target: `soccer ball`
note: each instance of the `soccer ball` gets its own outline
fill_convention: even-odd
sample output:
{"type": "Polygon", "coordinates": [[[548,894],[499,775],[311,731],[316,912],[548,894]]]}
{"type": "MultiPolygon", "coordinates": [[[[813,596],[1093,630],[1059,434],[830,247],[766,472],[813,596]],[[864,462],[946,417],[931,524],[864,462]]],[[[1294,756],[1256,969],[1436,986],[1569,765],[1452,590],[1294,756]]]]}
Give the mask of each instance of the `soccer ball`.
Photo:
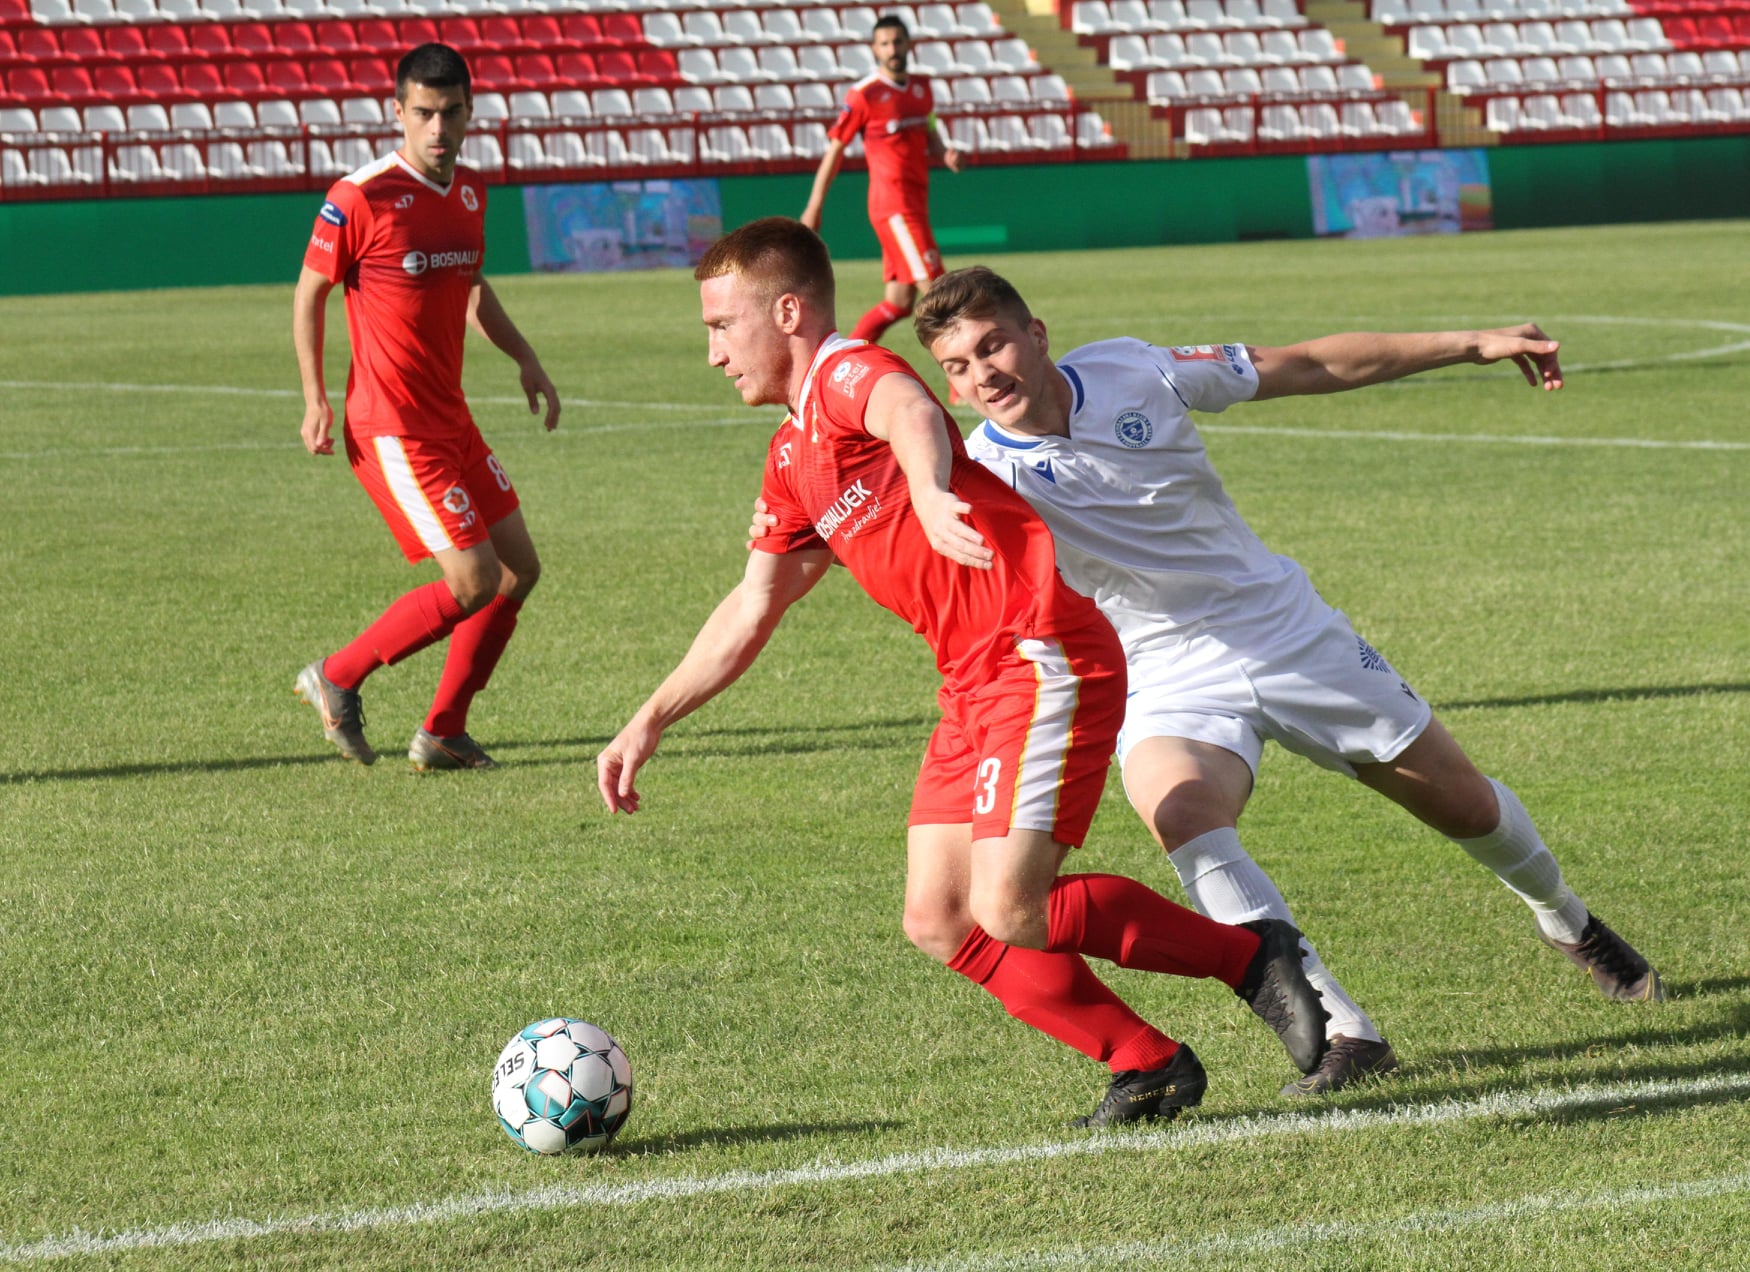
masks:
{"type": "Polygon", "coordinates": [[[611,1036],[593,1024],[571,1018],[552,1018],[533,1023],[509,1040],[499,1056],[492,1077],[492,1106],[508,1136],[527,1150],[544,1155],[576,1150],[593,1153],[608,1144],[626,1122],[631,1108],[633,1088],[629,1064],[623,1050],[611,1036]]]}

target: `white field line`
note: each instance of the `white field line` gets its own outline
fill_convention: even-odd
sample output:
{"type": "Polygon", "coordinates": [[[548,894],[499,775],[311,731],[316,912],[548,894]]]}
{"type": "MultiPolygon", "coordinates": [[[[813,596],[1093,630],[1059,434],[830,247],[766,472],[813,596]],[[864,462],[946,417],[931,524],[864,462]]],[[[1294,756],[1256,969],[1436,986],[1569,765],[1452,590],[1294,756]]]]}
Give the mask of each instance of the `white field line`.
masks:
{"type": "Polygon", "coordinates": [[[616,1185],[559,1185],[519,1192],[497,1190],[396,1206],[257,1219],[230,1218],[108,1233],[79,1231],[31,1242],[0,1244],[0,1262],[24,1263],[64,1257],[177,1247],[275,1236],[339,1234],[458,1220],[484,1215],[589,1207],[598,1208],[906,1176],[937,1172],[997,1168],[1059,1158],[1098,1157],[1117,1152],[1158,1152],[1246,1143],[1295,1135],[1323,1135],[1436,1125],[1494,1117],[1525,1117],[1584,1107],[1630,1108],[1638,1103],[1750,1093],[1750,1075],[1721,1076],[1689,1081],[1647,1081],[1484,1096],[1470,1101],[1189,1122],[1160,1130],[1092,1134],[1068,1140],[1002,1148],[970,1149],[934,1148],[860,1161],[827,1161],[792,1169],[674,1177],[616,1185]]]}
{"type": "Polygon", "coordinates": [[[1093,1247],[1081,1246],[1020,1254],[955,1257],[926,1264],[904,1265],[904,1272],[1020,1272],[1025,1269],[1188,1266],[1200,1259],[1221,1255],[1249,1255],[1287,1250],[1305,1250],[1334,1242],[1349,1246],[1386,1237],[1422,1237],[1484,1226],[1532,1223],[1560,1214],[1603,1209],[1614,1211],[1750,1193],[1749,1172],[1693,1181],[1575,1194],[1531,1195],[1473,1207],[1414,1211],[1396,1218],[1371,1222],[1320,1222],[1218,1234],[1207,1237],[1124,1243],[1093,1247]]]}

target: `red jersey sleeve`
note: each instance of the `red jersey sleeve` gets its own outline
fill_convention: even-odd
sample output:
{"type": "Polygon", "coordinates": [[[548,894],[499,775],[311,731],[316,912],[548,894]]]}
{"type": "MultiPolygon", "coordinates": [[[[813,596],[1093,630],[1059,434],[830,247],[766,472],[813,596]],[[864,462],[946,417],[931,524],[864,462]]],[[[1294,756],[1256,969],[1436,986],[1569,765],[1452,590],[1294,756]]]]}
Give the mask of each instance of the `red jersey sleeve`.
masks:
{"type": "Polygon", "coordinates": [[[367,240],[372,217],[369,203],[357,186],[347,182],[340,182],[331,188],[316,218],[312,235],[304,256],[304,265],[322,274],[332,282],[339,283],[359,257],[367,240]]]}
{"type": "Polygon", "coordinates": [[[755,548],[776,555],[783,555],[798,551],[827,548],[798,498],[789,478],[792,463],[794,436],[799,435],[791,420],[787,419],[770,444],[761,495],[769,513],[777,518],[777,524],[754,542],[755,548]]]}
{"type": "Polygon", "coordinates": [[[863,133],[869,122],[867,104],[862,92],[854,87],[847,92],[846,100],[837,119],[829,130],[829,138],[847,146],[863,133]]]}

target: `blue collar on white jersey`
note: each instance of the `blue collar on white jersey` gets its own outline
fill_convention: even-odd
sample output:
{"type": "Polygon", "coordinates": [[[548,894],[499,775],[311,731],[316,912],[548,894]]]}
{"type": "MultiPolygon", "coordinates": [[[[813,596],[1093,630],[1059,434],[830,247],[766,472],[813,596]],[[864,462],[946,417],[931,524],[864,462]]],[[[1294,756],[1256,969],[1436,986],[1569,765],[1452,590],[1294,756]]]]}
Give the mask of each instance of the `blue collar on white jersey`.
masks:
{"type": "Polygon", "coordinates": [[[1072,416],[1081,410],[1085,399],[1085,393],[1081,380],[1073,368],[1066,365],[1059,364],[1058,368],[1070,382],[1074,391],[1074,399],[1071,412],[1072,416]]]}

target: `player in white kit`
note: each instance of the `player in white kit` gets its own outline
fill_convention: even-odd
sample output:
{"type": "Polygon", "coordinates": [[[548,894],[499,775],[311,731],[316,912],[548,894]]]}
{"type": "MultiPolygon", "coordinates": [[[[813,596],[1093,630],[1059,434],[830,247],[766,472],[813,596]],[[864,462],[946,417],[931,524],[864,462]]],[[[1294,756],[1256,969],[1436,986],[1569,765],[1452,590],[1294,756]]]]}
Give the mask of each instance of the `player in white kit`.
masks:
{"type": "MultiPolygon", "coordinates": [[[[1266,739],[1358,779],[1455,841],[1531,906],[1542,938],[1584,969],[1608,998],[1655,1001],[1664,997],[1658,973],[1575,896],[1523,807],[1507,786],[1481,774],[1411,686],[1315,591],[1299,564],[1269,552],[1228,498],[1189,416],[1191,410],[1218,412],[1240,401],[1354,389],[1446,365],[1514,360],[1534,387],[1561,388],[1557,346],[1532,324],[1497,331],[1330,336],[1282,348],[1224,345],[1163,348],[1130,338],[1093,342],[1052,361],[1044,326],[1003,278],[981,267],[948,273],[925,295],[914,320],[920,340],[941,363],[958,395],[988,417],[967,440],[968,451],[1031,501],[1055,534],[1060,569],[1071,586],[1091,596],[1116,626],[1126,650],[1131,693],[1118,751],[1128,796],[1168,855],[1195,906],[1229,924],[1266,917],[1293,921],[1278,889],[1242,848],[1236,831],[1266,739]]],[[[1305,968],[1330,1013],[1330,1050],[1319,1069],[1282,1089],[1289,1096],[1322,1093],[1397,1067],[1392,1048],[1311,950],[1305,968]]]]}

